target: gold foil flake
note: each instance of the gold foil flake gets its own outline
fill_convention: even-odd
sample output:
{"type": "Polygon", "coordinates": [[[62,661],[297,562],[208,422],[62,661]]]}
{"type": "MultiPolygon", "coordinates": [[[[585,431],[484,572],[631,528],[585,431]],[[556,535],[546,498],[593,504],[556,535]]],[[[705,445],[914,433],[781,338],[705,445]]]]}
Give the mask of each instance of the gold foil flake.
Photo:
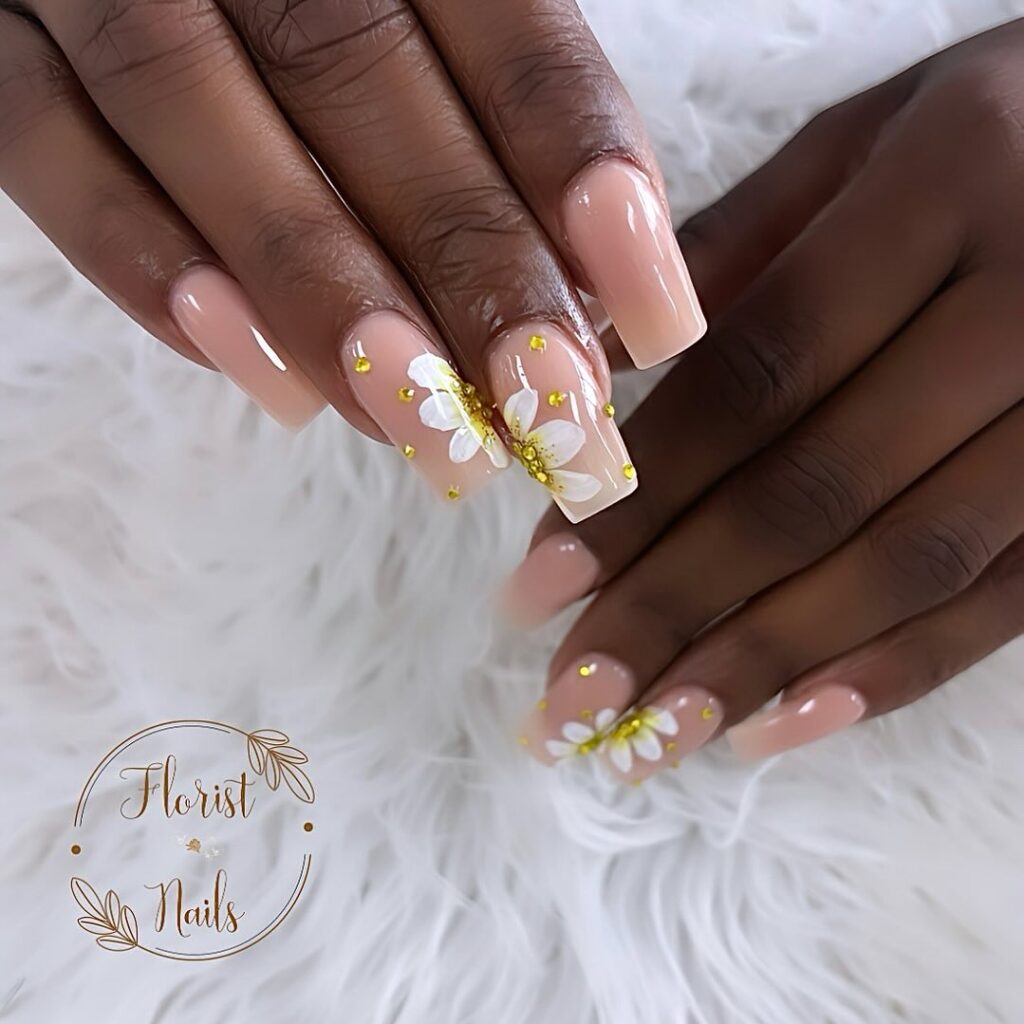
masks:
{"type": "Polygon", "coordinates": [[[586,720],[591,720],[594,716],[594,712],[590,709],[583,709],[580,713],[581,719],[586,720]]]}
{"type": "Polygon", "coordinates": [[[524,747],[529,745],[529,739],[524,735],[518,737],[517,741],[519,745],[524,747]]]}
{"type": "Polygon", "coordinates": [[[593,664],[583,664],[578,667],[578,675],[584,678],[591,676],[597,667],[593,664]]]}
{"type": "Polygon", "coordinates": [[[676,749],[677,745],[675,741],[670,741],[665,744],[665,749],[670,752],[676,749]]]}
{"type": "Polygon", "coordinates": [[[371,361],[364,355],[359,355],[354,362],[354,369],[357,374],[364,374],[370,372],[371,368],[371,361]]]}
{"type": "Polygon", "coordinates": [[[400,387],[397,391],[398,399],[404,403],[408,403],[412,401],[415,395],[415,390],[410,387],[400,387]]]}
{"type": "Polygon", "coordinates": [[[409,444],[403,446],[402,452],[404,456],[408,459],[412,459],[415,455],[416,451],[415,447],[409,444]]]}
{"type": "Polygon", "coordinates": [[[529,347],[532,351],[539,352],[545,351],[546,347],[546,341],[541,335],[532,335],[529,341],[529,347]]]}
{"type": "Polygon", "coordinates": [[[616,411],[614,406],[611,402],[607,402],[602,408],[603,413],[606,417],[610,418],[614,417],[616,411]]]}
{"type": "Polygon", "coordinates": [[[556,390],[549,393],[547,397],[548,405],[554,408],[558,408],[565,402],[568,397],[566,392],[556,390]]]}
{"type": "Polygon", "coordinates": [[[537,710],[542,711],[547,710],[548,706],[547,700],[542,698],[537,702],[536,706],[537,710]]]}
{"type": "Polygon", "coordinates": [[[636,477],[636,471],[634,466],[630,463],[623,464],[622,470],[623,476],[628,480],[634,480],[636,477]]]}
{"type": "Polygon", "coordinates": [[[448,500],[453,501],[453,502],[459,500],[461,493],[459,486],[453,485],[448,488],[447,495],[448,500]]]}
{"type": "Polygon", "coordinates": [[[714,710],[709,706],[705,706],[701,712],[701,717],[706,721],[712,719],[714,716],[714,710]]]}

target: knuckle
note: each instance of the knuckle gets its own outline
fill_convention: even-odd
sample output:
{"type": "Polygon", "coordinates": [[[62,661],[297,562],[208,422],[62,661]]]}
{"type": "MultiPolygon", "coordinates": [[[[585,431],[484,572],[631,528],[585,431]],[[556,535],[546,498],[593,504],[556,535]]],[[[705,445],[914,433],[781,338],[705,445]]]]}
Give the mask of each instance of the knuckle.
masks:
{"type": "Polygon", "coordinates": [[[357,4],[346,0],[232,0],[231,5],[235,20],[257,62],[284,73],[318,74],[321,70],[330,72],[331,86],[336,85],[339,78],[358,78],[383,55],[391,51],[416,28],[415,16],[404,0],[365,0],[357,4]]]}
{"type": "Polygon", "coordinates": [[[896,518],[878,527],[869,538],[873,560],[879,564],[898,604],[913,611],[922,610],[953,596],[969,586],[984,570],[991,560],[994,548],[989,539],[993,527],[976,509],[964,504],[955,504],[944,510],[919,518],[896,518]]]}
{"type": "Polygon", "coordinates": [[[223,65],[233,52],[233,41],[215,6],[202,0],[87,0],[81,7],[75,35],[68,48],[72,61],[82,77],[93,88],[110,95],[129,94],[133,106],[143,106],[154,98],[184,91],[205,77],[198,70],[205,66],[212,71],[223,65]]]}
{"type": "Polygon", "coordinates": [[[706,378],[710,398],[725,407],[739,423],[755,423],[764,428],[780,428],[789,424],[806,406],[815,392],[818,353],[824,331],[822,325],[809,317],[792,317],[762,323],[723,326],[714,342],[705,348],[714,365],[706,378]]]}
{"type": "Polygon", "coordinates": [[[729,486],[731,504],[744,530],[754,529],[766,533],[773,545],[781,542],[805,559],[817,557],[827,552],[855,532],[883,502],[887,489],[885,477],[872,455],[859,453],[853,443],[839,442],[824,432],[805,434],[758,459],[729,486]]]}

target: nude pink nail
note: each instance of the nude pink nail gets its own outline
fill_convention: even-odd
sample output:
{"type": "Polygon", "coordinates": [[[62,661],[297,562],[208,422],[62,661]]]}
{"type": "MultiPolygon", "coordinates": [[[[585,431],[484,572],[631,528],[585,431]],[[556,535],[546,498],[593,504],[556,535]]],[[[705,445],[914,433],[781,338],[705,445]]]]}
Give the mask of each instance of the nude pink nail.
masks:
{"type": "Polygon", "coordinates": [[[543,623],[572,603],[588,593],[598,578],[600,567],[598,560],[580,540],[571,534],[558,534],[545,539],[530,552],[506,583],[500,596],[500,603],[508,619],[522,628],[531,628],[543,623]]]}
{"type": "Polygon", "coordinates": [[[576,523],[604,509],[632,493],[637,487],[637,475],[613,418],[614,408],[601,393],[592,369],[581,349],[559,328],[550,323],[535,322],[518,325],[497,338],[488,354],[487,373],[490,387],[509,433],[512,452],[532,479],[546,488],[570,522],[576,523]]]}
{"type": "Polygon", "coordinates": [[[727,731],[727,737],[734,752],[743,759],[756,759],[770,756],[807,744],[835,733],[859,721],[866,714],[867,706],[864,697],[853,688],[840,684],[826,684],[809,691],[797,699],[781,703],[752,717],[727,731]]]}
{"type": "Polygon", "coordinates": [[[627,712],[609,731],[602,753],[614,773],[628,781],[640,782],[668,766],[677,767],[681,758],[697,750],[709,741],[718,730],[723,720],[721,704],[714,696],[701,688],[685,686],[672,689],[646,705],[627,712]]]}
{"type": "Polygon", "coordinates": [[[705,335],[707,324],[667,213],[646,176],[635,165],[620,159],[607,159],[587,167],[570,186],[565,201],[564,224],[567,240],[637,367],[646,369],[680,353],[705,335]]]}
{"type": "Polygon", "coordinates": [[[202,265],[187,270],[174,282],[169,295],[169,312],[182,333],[220,370],[265,411],[285,427],[294,431],[299,431],[321,412],[327,403],[308,378],[278,346],[254,305],[236,281],[217,267],[202,265]]]}
{"type": "Polygon", "coordinates": [[[632,700],[635,688],[634,676],[628,667],[610,656],[596,653],[581,657],[554,680],[526,723],[519,741],[537,759],[546,765],[598,752],[606,739],[607,731],[632,700]]]}
{"type": "Polygon", "coordinates": [[[345,375],[358,402],[380,427],[402,455],[447,503],[468,498],[511,462],[492,425],[489,411],[473,386],[463,380],[433,342],[402,315],[388,310],[371,314],[359,320],[341,347],[345,375]]]}

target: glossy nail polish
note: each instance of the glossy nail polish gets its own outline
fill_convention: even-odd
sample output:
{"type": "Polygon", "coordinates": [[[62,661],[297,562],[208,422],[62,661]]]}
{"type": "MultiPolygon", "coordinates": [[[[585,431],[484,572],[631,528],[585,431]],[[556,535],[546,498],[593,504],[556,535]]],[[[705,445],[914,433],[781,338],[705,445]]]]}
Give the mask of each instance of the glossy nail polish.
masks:
{"type": "Polygon", "coordinates": [[[531,551],[506,583],[500,596],[500,604],[507,618],[514,624],[524,628],[538,626],[589,592],[597,580],[600,569],[599,561],[577,537],[567,533],[547,537],[531,551]]]}
{"type": "Polygon", "coordinates": [[[668,691],[649,704],[629,711],[609,729],[602,752],[613,772],[627,781],[640,782],[666,767],[677,766],[681,758],[697,750],[710,740],[723,722],[722,707],[716,698],[702,688],[683,686],[668,691]]]}
{"type": "Polygon", "coordinates": [[[533,480],[545,487],[568,519],[574,523],[593,515],[632,493],[637,487],[636,473],[613,418],[614,409],[602,394],[586,357],[562,330],[550,323],[532,322],[511,329],[495,340],[487,359],[487,372],[492,394],[509,433],[512,452],[533,480]]]}
{"type": "Polygon", "coordinates": [[[622,712],[632,702],[634,691],[634,678],[628,667],[607,655],[596,653],[581,657],[554,680],[526,723],[519,742],[542,763],[548,764],[596,753],[604,743],[608,731],[622,712]]]}
{"type": "Polygon", "coordinates": [[[306,376],[277,345],[252,302],[234,279],[215,266],[201,265],[187,270],[176,279],[169,292],[169,311],[179,329],[209,360],[273,418],[290,430],[299,431],[321,412],[326,402],[306,376]]]}
{"type": "Polygon", "coordinates": [[[647,368],[679,354],[702,337],[708,327],[666,211],[645,174],[624,159],[607,159],[587,167],[568,189],[563,216],[567,240],[637,367],[647,368]]]}
{"type": "Polygon", "coordinates": [[[751,717],[729,730],[726,735],[734,752],[743,759],[758,759],[774,755],[828,736],[858,722],[868,710],[864,697],[853,688],[840,684],[826,684],[810,690],[792,701],[786,701],[751,717]]]}
{"type": "Polygon", "coordinates": [[[468,498],[510,463],[509,455],[493,427],[490,411],[474,387],[463,380],[431,341],[406,318],[395,312],[385,311],[367,315],[357,323],[342,345],[341,356],[345,375],[358,402],[377,423],[405,459],[444,501],[454,503],[468,498]]]}

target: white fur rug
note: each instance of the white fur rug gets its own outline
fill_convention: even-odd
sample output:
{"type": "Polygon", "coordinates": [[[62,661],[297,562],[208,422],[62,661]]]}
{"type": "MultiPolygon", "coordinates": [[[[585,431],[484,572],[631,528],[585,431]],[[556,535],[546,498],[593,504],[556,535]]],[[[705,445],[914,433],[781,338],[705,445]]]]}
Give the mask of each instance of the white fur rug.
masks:
{"type": "MultiPolygon", "coordinates": [[[[622,792],[591,777],[546,772],[527,763],[515,744],[517,720],[536,698],[560,626],[529,640],[502,629],[486,600],[523,550],[542,502],[514,475],[467,509],[438,508],[393,453],[365,442],[328,414],[293,441],[224,382],[160,349],[80,281],[10,204],[0,201],[0,792],[2,796],[0,1018],[20,1022],[343,1022],[347,1024],[1021,1024],[1024,1009],[1024,647],[1005,651],[922,704],[816,747],[753,769],[712,748],[673,776],[622,792]],[[284,929],[237,958],[192,965],[99,950],[77,926],[68,888],[72,813],[80,784],[105,749],[146,724],[186,716],[286,729],[310,756],[317,849],[311,889],[284,929]]],[[[1024,11],[1020,0],[591,0],[582,5],[650,120],[680,214],[704,204],[769,152],[813,110],[959,37],[1024,11]]],[[[138,851],[111,844],[102,866],[113,877],[138,851]]]]}

